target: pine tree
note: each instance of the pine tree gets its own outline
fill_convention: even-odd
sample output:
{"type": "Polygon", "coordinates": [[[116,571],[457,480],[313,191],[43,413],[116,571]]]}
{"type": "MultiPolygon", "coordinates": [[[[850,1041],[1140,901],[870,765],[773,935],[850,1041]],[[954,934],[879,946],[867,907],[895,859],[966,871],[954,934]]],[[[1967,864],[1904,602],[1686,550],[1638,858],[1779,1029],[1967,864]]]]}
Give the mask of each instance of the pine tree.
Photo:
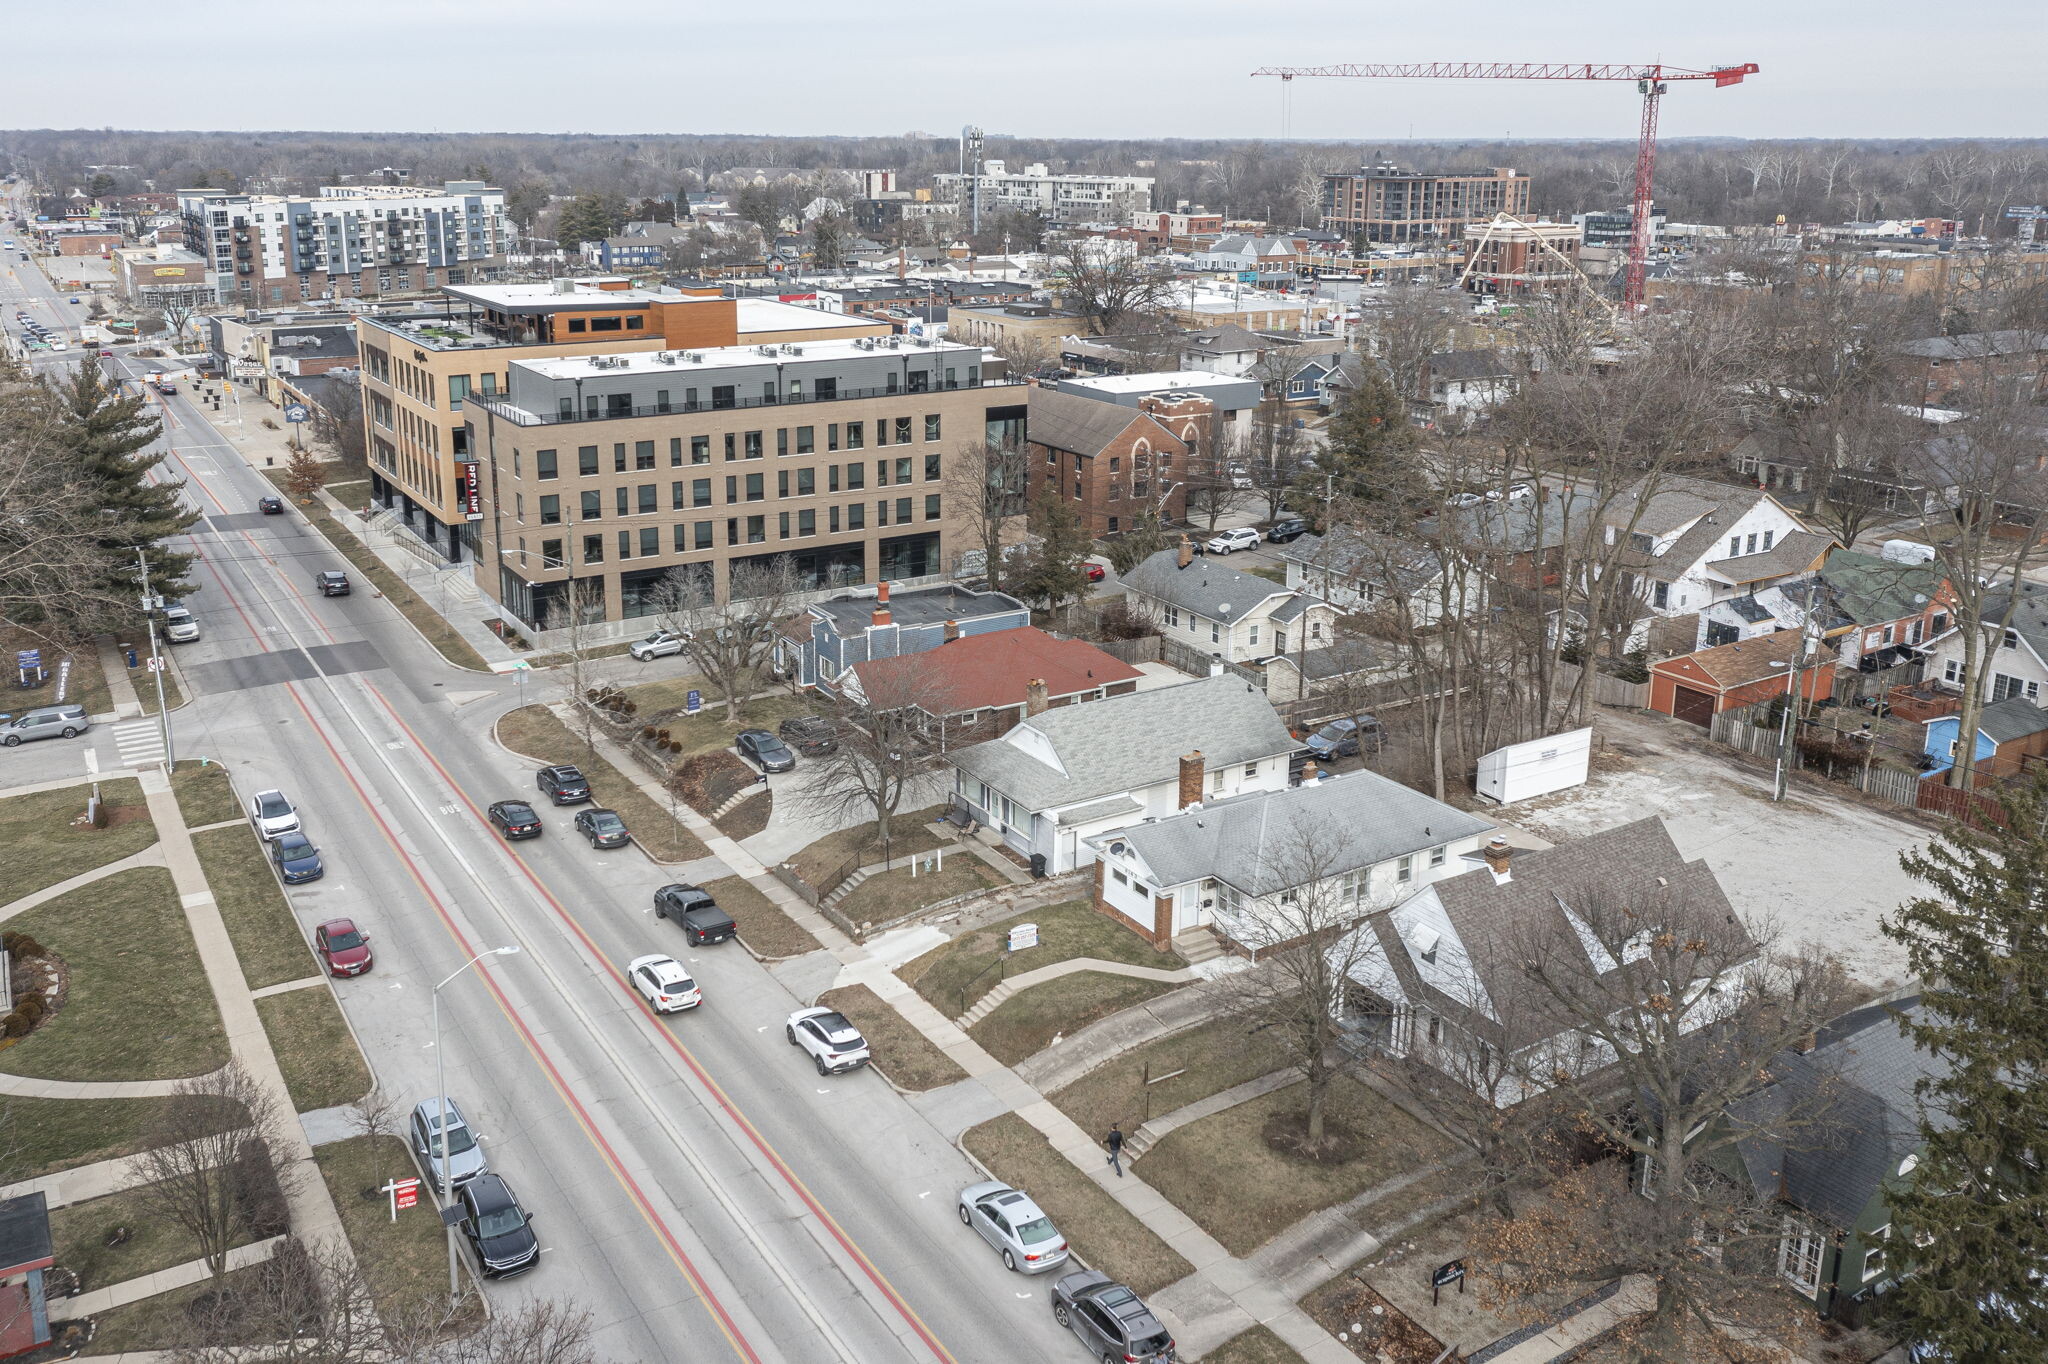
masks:
{"type": "MultiPolygon", "coordinates": [[[[147,451],[163,430],[160,420],[148,414],[141,392],[122,394],[109,387],[98,365],[81,364],[52,389],[58,420],[53,436],[73,481],[88,488],[101,514],[99,541],[103,556],[102,584],[130,598],[140,596],[139,549],[147,556],[151,590],[173,598],[191,591],[187,577],[195,556],[166,549],[163,542],[189,529],[200,518],[181,504],[182,481],[150,482],[150,473],[164,462],[165,453],[147,451]]],[[[79,621],[82,626],[99,627],[105,622],[79,621]]]]}
{"type": "Polygon", "coordinates": [[[284,480],[287,490],[296,498],[303,502],[310,502],[325,483],[327,471],[325,465],[309,447],[299,446],[293,450],[288,460],[284,480]]]}
{"type": "Polygon", "coordinates": [[[1056,484],[1048,483],[1034,499],[1029,512],[1029,526],[1037,537],[1019,570],[1002,575],[1006,589],[1053,609],[1082,595],[1087,590],[1082,562],[1094,545],[1072,504],[1058,493],[1056,484]]]}
{"type": "Polygon", "coordinates": [[[1920,1016],[1906,1027],[1915,1042],[1948,1062],[1949,1072],[1921,1082],[1923,1150],[1911,1178],[1887,1194],[1896,1227],[1889,1246],[1898,1263],[1899,1285],[1884,1301],[1906,1330],[1941,1347],[1959,1364],[2035,1357],[2048,1333],[2048,1292],[2041,1277],[2048,1260],[2048,777],[2037,777],[2031,786],[2002,794],[1998,814],[1950,826],[1923,850],[1902,855],[1901,864],[1932,893],[1902,905],[1881,930],[1904,947],[1912,974],[1923,981],[1920,1016]]]}
{"type": "Polygon", "coordinates": [[[571,251],[585,241],[600,240],[616,232],[623,222],[623,216],[615,202],[599,194],[580,194],[561,211],[556,234],[563,249],[571,251]]]}
{"type": "Polygon", "coordinates": [[[1415,431],[1406,418],[1403,404],[1376,362],[1366,360],[1358,386],[1344,399],[1328,423],[1326,451],[1317,473],[1334,475],[1337,494],[1365,500],[1405,496],[1416,475],[1407,455],[1415,443],[1415,431]]]}

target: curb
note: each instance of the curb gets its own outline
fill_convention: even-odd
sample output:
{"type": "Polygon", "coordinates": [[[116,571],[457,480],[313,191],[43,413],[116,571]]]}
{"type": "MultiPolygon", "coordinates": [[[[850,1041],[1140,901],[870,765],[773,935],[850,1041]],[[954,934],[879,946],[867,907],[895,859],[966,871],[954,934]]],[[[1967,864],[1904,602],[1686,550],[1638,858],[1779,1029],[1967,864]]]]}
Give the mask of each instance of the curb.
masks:
{"type": "MultiPolygon", "coordinates": [[[[492,743],[502,751],[509,755],[527,762],[538,763],[542,761],[532,755],[524,753],[512,748],[498,736],[498,725],[512,711],[507,711],[492,721],[490,728],[490,735],[492,743]]],[[[687,859],[683,862],[668,862],[657,857],[642,845],[636,836],[632,841],[631,846],[656,867],[665,870],[685,865],[687,861],[693,861],[701,859],[687,859]]],[[[560,717],[554,714],[552,707],[547,702],[528,702],[527,705],[538,705],[560,722],[560,717]]],[[[622,779],[631,780],[625,773],[620,772],[622,779]]],[[[601,753],[592,756],[602,757],[601,753]]],[[[515,705],[514,710],[522,708],[515,705]]],[[[675,821],[679,826],[681,821],[675,821]]],[[[642,791],[643,797],[647,793],[642,791]]]]}

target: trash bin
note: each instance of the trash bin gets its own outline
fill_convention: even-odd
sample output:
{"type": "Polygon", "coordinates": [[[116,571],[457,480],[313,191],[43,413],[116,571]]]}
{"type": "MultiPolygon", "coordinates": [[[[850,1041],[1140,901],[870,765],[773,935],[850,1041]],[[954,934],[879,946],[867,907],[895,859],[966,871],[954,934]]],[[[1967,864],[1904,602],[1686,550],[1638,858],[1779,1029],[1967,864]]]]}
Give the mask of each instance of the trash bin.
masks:
{"type": "Polygon", "coordinates": [[[1030,873],[1034,879],[1043,879],[1046,874],[1046,856],[1041,853],[1033,853],[1030,858],[1030,873]]]}
{"type": "Polygon", "coordinates": [[[127,668],[133,669],[139,666],[138,652],[135,645],[126,643],[116,645],[125,656],[127,668]]]}

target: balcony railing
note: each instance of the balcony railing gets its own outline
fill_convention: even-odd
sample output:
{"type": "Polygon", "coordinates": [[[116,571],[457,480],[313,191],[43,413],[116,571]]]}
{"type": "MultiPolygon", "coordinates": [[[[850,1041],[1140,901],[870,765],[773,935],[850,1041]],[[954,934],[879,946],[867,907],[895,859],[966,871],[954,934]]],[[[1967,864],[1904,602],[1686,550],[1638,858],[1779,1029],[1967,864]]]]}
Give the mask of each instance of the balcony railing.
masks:
{"type": "Polygon", "coordinates": [[[1020,378],[983,379],[977,384],[951,384],[915,391],[905,388],[840,389],[827,398],[813,394],[741,397],[737,395],[732,401],[699,401],[580,412],[533,413],[504,402],[485,402],[475,393],[466,401],[487,408],[500,417],[521,426],[528,426],[785,406],[800,406],[814,403],[894,397],[914,397],[932,393],[974,388],[1024,386],[1020,378]]]}

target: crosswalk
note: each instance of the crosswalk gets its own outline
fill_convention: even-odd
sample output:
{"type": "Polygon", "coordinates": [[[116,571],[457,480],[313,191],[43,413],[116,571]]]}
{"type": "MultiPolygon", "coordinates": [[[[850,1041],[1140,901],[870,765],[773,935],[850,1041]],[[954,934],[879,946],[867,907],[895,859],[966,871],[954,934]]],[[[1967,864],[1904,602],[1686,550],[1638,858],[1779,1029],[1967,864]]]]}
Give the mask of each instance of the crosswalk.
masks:
{"type": "Polygon", "coordinates": [[[161,764],[165,756],[162,734],[157,719],[113,725],[111,732],[119,757],[120,767],[135,768],[161,764]]]}

